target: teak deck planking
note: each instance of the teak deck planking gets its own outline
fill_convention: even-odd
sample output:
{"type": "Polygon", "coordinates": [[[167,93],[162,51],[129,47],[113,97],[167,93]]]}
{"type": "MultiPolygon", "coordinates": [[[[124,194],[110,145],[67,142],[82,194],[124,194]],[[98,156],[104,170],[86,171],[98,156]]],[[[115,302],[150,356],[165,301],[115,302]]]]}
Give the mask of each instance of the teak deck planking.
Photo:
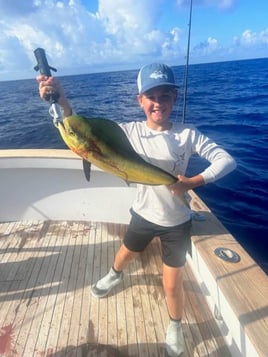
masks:
{"type": "MultiPolygon", "coordinates": [[[[165,332],[168,322],[168,315],[162,285],[161,253],[157,237],[148,248],[131,263],[124,273],[124,281],[107,298],[97,299],[90,295],[90,286],[110,269],[115,255],[127,226],[106,223],[90,222],[77,222],[34,221],[30,222],[9,222],[0,224],[0,357],[34,357],[84,356],[162,356],[165,338],[165,332]]],[[[231,356],[201,291],[187,263],[185,269],[185,307],[183,321],[183,330],[185,342],[185,356],[231,356]]]]}

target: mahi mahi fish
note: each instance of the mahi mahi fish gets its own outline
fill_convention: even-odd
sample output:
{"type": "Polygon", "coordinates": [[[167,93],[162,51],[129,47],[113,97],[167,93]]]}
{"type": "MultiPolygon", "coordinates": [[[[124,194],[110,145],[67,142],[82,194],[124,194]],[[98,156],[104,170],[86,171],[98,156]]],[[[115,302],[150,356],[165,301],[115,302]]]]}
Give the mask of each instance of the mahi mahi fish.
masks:
{"type": "MultiPolygon", "coordinates": [[[[74,152],[88,162],[93,164],[103,170],[119,177],[128,183],[138,183],[150,185],[169,185],[176,182],[177,178],[162,169],[147,162],[135,152],[122,128],[116,122],[106,119],[93,118],[91,119],[76,115],[65,117],[63,121],[58,122],[58,128],[62,138],[68,147],[74,152]]],[[[90,174],[85,172],[86,176],[90,174]]]]}

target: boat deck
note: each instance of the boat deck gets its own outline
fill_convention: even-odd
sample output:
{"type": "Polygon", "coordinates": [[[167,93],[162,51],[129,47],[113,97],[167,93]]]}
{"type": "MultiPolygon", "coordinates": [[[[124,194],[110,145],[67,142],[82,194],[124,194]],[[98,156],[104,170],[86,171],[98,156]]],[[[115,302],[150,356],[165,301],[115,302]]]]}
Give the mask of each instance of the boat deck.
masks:
{"type": "MultiPolygon", "coordinates": [[[[0,223],[0,357],[25,356],[29,357],[60,356],[162,356],[168,317],[167,309],[161,282],[161,260],[159,243],[157,237],[150,245],[126,270],[123,283],[110,294],[109,298],[97,299],[90,295],[90,285],[105,274],[112,264],[114,255],[120,244],[126,228],[126,225],[92,222],[40,221],[0,223]]],[[[230,356],[229,351],[197,282],[186,264],[184,285],[186,302],[183,319],[183,330],[185,342],[185,356],[230,356]]]]}

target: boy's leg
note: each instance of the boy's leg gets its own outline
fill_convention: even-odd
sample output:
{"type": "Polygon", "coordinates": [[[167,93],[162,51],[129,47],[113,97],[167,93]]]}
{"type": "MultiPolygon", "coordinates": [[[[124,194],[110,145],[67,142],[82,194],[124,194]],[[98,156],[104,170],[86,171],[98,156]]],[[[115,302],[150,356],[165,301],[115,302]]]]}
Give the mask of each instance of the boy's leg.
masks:
{"type": "Polygon", "coordinates": [[[132,217],[127,231],[125,235],[123,243],[116,254],[113,267],[110,270],[105,276],[92,286],[91,291],[92,295],[99,298],[104,297],[110,292],[110,290],[120,283],[123,279],[123,275],[122,271],[126,268],[129,262],[136,257],[139,253],[145,249],[145,248],[153,238],[152,228],[154,225],[136,214],[132,213],[132,217]]]}
{"type": "Polygon", "coordinates": [[[187,250],[190,245],[190,238],[191,220],[180,225],[166,229],[166,231],[162,230],[159,235],[161,240],[163,267],[163,287],[165,292],[170,321],[166,334],[166,351],[168,356],[179,356],[183,353],[184,345],[181,320],[183,312],[184,304],[183,275],[183,267],[186,261],[186,256],[187,250]]]}
{"type": "Polygon", "coordinates": [[[139,253],[131,250],[126,247],[124,243],[123,243],[119,249],[115,257],[114,264],[113,266],[116,271],[120,272],[124,270],[128,265],[130,261],[134,259],[139,253]]]}
{"type": "Polygon", "coordinates": [[[179,356],[183,353],[184,349],[184,344],[181,321],[184,305],[183,275],[183,267],[170,267],[163,263],[163,285],[165,293],[170,319],[166,334],[166,352],[168,356],[175,357],[179,356]]]}
{"type": "Polygon", "coordinates": [[[184,305],[184,301],[183,278],[183,267],[172,267],[167,265],[163,262],[163,287],[165,292],[167,303],[169,315],[172,319],[176,320],[180,320],[182,317],[184,305]]]}
{"type": "Polygon", "coordinates": [[[92,295],[98,298],[106,297],[112,289],[120,283],[123,279],[123,270],[133,258],[135,258],[138,253],[130,251],[123,243],[117,252],[113,266],[107,274],[96,283],[92,285],[91,290],[92,295]]]}

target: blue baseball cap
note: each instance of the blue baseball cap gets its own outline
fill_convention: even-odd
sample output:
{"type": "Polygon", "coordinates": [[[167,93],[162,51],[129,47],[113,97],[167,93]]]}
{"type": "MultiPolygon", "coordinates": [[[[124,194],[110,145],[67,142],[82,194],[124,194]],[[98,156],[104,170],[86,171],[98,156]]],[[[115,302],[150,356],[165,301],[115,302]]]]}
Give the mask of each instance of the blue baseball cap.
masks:
{"type": "Polygon", "coordinates": [[[151,63],[153,64],[146,65],[141,68],[138,74],[137,81],[138,90],[139,94],[141,94],[151,89],[159,86],[166,85],[174,87],[178,87],[175,82],[174,74],[171,68],[165,64],[155,63],[151,63]]]}

